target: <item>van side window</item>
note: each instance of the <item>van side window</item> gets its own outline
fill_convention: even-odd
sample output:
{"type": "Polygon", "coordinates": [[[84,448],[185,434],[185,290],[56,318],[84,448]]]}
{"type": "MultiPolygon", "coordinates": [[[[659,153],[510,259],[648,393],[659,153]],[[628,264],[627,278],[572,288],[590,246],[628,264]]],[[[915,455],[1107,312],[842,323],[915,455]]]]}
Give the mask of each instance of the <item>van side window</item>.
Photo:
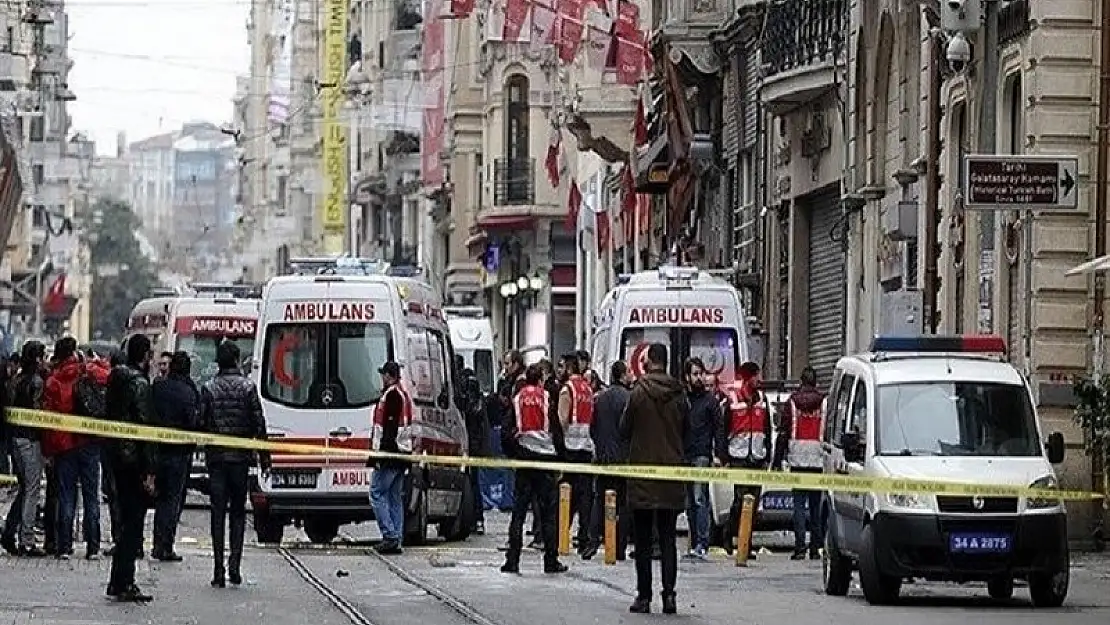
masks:
{"type": "Polygon", "coordinates": [[[842,382],[843,373],[840,369],[835,370],[833,379],[829,387],[829,393],[826,397],[824,404],[825,416],[825,425],[824,440],[827,442],[834,442],[839,439],[838,422],[838,413],[834,399],[842,382]]]}
{"type": "Polygon", "coordinates": [[[856,389],[853,396],[850,413],[847,424],[848,431],[854,431],[859,433],[862,441],[866,439],[868,409],[867,392],[867,384],[861,380],[855,384],[856,389]]]}
{"type": "Polygon", "coordinates": [[[837,424],[836,429],[837,438],[834,442],[839,438],[839,435],[847,431],[848,421],[850,417],[849,407],[850,407],[851,394],[856,382],[856,377],[851,374],[844,374],[839,385],[835,399],[837,424]]]}

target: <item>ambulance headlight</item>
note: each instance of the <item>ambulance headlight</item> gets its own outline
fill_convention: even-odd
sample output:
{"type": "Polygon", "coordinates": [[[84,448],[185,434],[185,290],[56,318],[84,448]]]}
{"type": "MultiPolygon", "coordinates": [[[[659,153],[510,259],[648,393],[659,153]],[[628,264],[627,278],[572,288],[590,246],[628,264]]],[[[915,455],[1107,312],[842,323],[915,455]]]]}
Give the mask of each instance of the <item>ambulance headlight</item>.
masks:
{"type": "MultiPolygon", "coordinates": [[[[1026,506],[1027,509],[1045,509],[1057,507],[1061,505],[1061,500],[1057,499],[1032,497],[1027,499],[1026,506]]],[[[1051,475],[1046,475],[1036,480],[1030,484],[1030,488],[1047,489],[1058,489],[1059,485],[1057,479],[1051,475]]]]}
{"type": "Polygon", "coordinates": [[[926,510],[930,508],[930,503],[928,496],[919,494],[899,493],[887,493],[884,498],[886,505],[895,508],[913,510],[926,510]]]}

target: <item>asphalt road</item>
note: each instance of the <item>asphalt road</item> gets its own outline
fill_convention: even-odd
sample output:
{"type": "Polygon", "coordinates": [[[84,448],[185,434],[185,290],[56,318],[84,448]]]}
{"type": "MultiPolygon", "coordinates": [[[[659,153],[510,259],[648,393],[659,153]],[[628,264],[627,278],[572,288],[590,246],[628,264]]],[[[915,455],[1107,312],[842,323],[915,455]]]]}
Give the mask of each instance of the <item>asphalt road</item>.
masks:
{"type": "MultiPolygon", "coordinates": [[[[679,576],[679,616],[631,615],[626,611],[634,592],[634,573],[631,561],[613,566],[566,557],[570,572],[557,577],[542,574],[539,553],[525,555],[520,577],[499,573],[507,516],[494,512],[487,521],[488,534],[459,544],[407,549],[404,555],[383,559],[366,549],[377,533],[371,525],[344,527],[345,542],[325,549],[311,546],[299,531],[289,532],[290,542],[285,549],[250,546],[244,560],[245,586],[218,590],[208,587],[212,564],[205,509],[188,509],[179,534],[178,550],[186,559],[180,563],[140,562],[138,582],[157,597],[146,606],[113,604],[103,597],[109,562],[34,560],[0,557],[0,625],[134,625],[159,624],[236,625],[243,623],[336,625],[349,623],[380,625],[566,625],[643,623],[664,617],[691,624],[836,625],[944,625],[1032,623],[1103,624],[1110,620],[1110,557],[1076,555],[1069,601],[1059,610],[1032,610],[1023,588],[1010,601],[990,601],[984,588],[922,583],[907,586],[900,606],[878,608],[867,605],[856,587],[847,598],[825,597],[820,591],[820,568],[817,562],[794,562],[781,550],[764,551],[747,569],[738,569],[721,553],[708,562],[681,562],[679,576]]],[[[790,544],[784,535],[759,535],[757,543],[774,548],[790,544]]]]}

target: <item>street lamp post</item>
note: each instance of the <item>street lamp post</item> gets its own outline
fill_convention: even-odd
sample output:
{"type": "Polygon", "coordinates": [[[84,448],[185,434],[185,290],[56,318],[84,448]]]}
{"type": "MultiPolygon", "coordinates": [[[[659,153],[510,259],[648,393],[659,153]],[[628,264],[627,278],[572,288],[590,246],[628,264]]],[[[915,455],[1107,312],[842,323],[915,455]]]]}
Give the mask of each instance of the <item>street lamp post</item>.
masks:
{"type": "Polygon", "coordinates": [[[514,280],[510,280],[501,284],[499,289],[501,296],[505,303],[511,326],[510,333],[517,348],[521,346],[522,339],[520,329],[521,323],[519,311],[525,308],[535,300],[546,285],[544,278],[537,273],[531,276],[521,275],[514,280]]]}

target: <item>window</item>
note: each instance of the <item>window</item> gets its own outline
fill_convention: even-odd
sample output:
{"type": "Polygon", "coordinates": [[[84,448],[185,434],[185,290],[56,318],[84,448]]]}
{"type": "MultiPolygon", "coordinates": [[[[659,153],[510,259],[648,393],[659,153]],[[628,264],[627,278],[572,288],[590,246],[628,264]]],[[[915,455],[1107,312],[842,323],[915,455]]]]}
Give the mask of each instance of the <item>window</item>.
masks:
{"type": "Polygon", "coordinates": [[[30,128],[30,140],[34,142],[39,142],[44,141],[45,131],[45,117],[41,115],[36,117],[31,117],[30,128]]]}
{"type": "Polygon", "coordinates": [[[32,219],[32,226],[37,229],[42,228],[46,228],[48,224],[45,206],[41,205],[31,205],[32,219]]]}
{"type": "Polygon", "coordinates": [[[405,373],[408,380],[408,385],[414,404],[447,408],[450,397],[447,379],[448,363],[447,345],[442,332],[419,327],[408,327],[407,332],[408,360],[405,373]]]}
{"type": "Polygon", "coordinates": [[[33,184],[37,186],[45,184],[45,168],[43,164],[32,164],[32,174],[33,184]]]}
{"type": "Polygon", "coordinates": [[[377,400],[381,392],[381,382],[376,370],[387,361],[395,358],[390,326],[380,323],[307,323],[303,324],[271,324],[266,329],[262,367],[262,397],[295,408],[354,408],[368,406],[377,400]]]}
{"type": "Polygon", "coordinates": [[[527,77],[520,75],[514,75],[507,80],[506,87],[507,106],[505,120],[505,158],[512,164],[520,164],[528,162],[530,158],[529,133],[529,83],[527,77]]]}
{"type": "Polygon", "coordinates": [[[1041,455],[1041,446],[1035,423],[1033,407],[1024,385],[983,382],[927,382],[883,385],[878,388],[877,409],[877,443],[880,454],[907,456],[995,456],[1028,457],[1041,455]]]}
{"type": "Polygon", "coordinates": [[[838,442],[840,436],[845,432],[848,425],[850,400],[852,391],[856,381],[856,377],[850,374],[845,374],[841,379],[833,404],[835,410],[836,430],[837,438],[832,442],[838,442]]]}
{"type": "Polygon", "coordinates": [[[610,329],[600,329],[594,333],[591,351],[592,359],[591,368],[609,384],[615,383],[615,380],[608,379],[610,375],[609,370],[605,369],[608,352],[608,345],[610,333],[610,329]]]}
{"type": "Polygon", "coordinates": [[[213,378],[218,371],[218,366],[216,362],[216,351],[219,344],[225,340],[230,340],[237,344],[240,350],[240,368],[247,373],[249,362],[253,353],[254,339],[243,337],[232,339],[223,337],[186,335],[178,335],[175,349],[189,354],[191,361],[191,368],[190,375],[197,384],[202,384],[213,378]]]}
{"type": "Polygon", "coordinates": [[[486,349],[475,349],[472,356],[473,360],[472,365],[473,370],[480,384],[483,393],[491,393],[496,375],[493,356],[493,351],[486,349]]]}
{"type": "Polygon", "coordinates": [[[855,392],[852,398],[850,411],[847,417],[847,426],[848,431],[856,432],[860,434],[861,440],[865,440],[867,429],[868,405],[867,390],[867,386],[864,382],[860,381],[855,384],[855,392]]]}
{"type": "Polygon", "coordinates": [[[677,376],[685,359],[692,356],[700,357],[705,364],[708,372],[716,375],[719,385],[735,381],[735,373],[741,363],[741,353],[735,328],[678,327],[674,328],[638,328],[626,329],[622,335],[620,357],[627,362],[633,376],[638,377],[643,374],[647,347],[653,343],[661,343],[669,349],[669,372],[677,376]]]}

